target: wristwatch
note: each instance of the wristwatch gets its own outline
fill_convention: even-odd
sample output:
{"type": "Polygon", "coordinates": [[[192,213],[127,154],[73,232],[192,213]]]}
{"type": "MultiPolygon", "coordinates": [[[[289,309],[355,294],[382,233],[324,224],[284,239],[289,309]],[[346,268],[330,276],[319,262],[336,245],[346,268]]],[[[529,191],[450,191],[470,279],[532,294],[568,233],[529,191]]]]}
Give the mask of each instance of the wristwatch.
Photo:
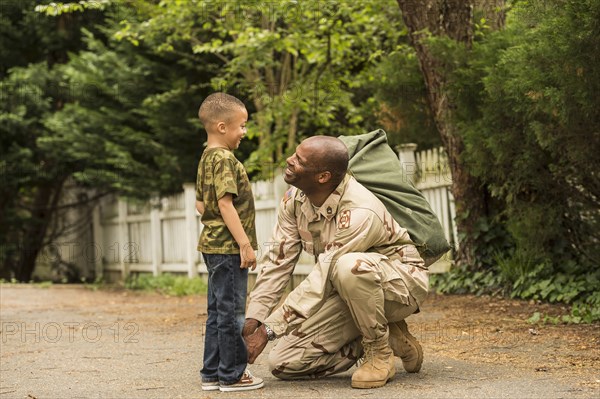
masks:
{"type": "Polygon", "coordinates": [[[275,333],[268,325],[264,324],[267,336],[268,341],[273,341],[276,339],[276,335],[275,333]]]}

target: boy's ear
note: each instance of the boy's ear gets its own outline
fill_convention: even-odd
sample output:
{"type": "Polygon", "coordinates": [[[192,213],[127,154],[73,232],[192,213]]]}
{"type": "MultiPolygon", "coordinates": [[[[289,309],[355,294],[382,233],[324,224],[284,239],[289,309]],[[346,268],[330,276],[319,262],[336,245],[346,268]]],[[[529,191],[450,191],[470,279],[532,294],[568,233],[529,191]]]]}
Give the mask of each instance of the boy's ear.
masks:
{"type": "Polygon", "coordinates": [[[221,121],[219,122],[217,122],[216,127],[217,131],[222,134],[226,133],[225,132],[226,125],[225,122],[221,121]]]}

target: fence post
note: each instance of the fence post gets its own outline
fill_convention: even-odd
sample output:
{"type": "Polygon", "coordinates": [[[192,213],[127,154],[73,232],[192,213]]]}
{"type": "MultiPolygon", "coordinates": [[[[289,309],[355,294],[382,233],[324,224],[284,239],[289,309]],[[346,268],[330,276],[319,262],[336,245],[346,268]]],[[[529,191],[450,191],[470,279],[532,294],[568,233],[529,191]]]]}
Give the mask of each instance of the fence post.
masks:
{"type": "Polygon", "coordinates": [[[415,183],[416,181],[418,170],[417,164],[415,158],[415,152],[417,148],[417,144],[411,143],[407,143],[396,146],[396,150],[405,175],[411,182],[415,183]]]}
{"type": "Polygon", "coordinates": [[[184,186],[184,205],[187,236],[186,243],[187,262],[188,270],[188,277],[191,278],[195,277],[198,273],[196,262],[197,254],[197,224],[195,201],[196,203],[195,188],[195,184],[191,183],[186,183],[184,186]]]}
{"type": "Polygon", "coordinates": [[[118,229],[119,233],[117,246],[116,250],[118,255],[120,264],[122,277],[124,280],[128,277],[130,273],[129,266],[129,260],[125,260],[127,255],[121,252],[129,249],[128,243],[129,241],[129,236],[127,220],[127,202],[124,200],[119,198],[118,203],[118,229]]]}
{"type": "Polygon", "coordinates": [[[158,277],[162,272],[162,241],[161,226],[160,213],[161,203],[160,198],[154,198],[150,201],[151,207],[150,217],[151,239],[151,244],[152,248],[151,252],[152,258],[152,267],[153,275],[158,277]]]}
{"type": "MultiPolygon", "coordinates": [[[[100,209],[100,202],[94,207],[93,214],[93,240],[94,254],[95,278],[98,281],[103,278],[103,251],[106,251],[106,248],[102,248],[104,241],[102,237],[102,231],[100,209]]],[[[89,256],[89,253],[86,254],[89,256]]]]}

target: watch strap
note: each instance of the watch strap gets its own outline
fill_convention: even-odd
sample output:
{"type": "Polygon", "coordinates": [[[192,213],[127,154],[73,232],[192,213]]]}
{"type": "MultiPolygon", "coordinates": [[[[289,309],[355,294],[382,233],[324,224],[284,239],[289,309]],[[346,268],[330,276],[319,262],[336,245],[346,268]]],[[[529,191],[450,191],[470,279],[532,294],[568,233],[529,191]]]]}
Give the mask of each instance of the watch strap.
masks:
{"type": "Polygon", "coordinates": [[[272,341],[276,339],[276,335],[275,333],[268,325],[264,324],[267,335],[267,337],[268,341],[272,341]]]}

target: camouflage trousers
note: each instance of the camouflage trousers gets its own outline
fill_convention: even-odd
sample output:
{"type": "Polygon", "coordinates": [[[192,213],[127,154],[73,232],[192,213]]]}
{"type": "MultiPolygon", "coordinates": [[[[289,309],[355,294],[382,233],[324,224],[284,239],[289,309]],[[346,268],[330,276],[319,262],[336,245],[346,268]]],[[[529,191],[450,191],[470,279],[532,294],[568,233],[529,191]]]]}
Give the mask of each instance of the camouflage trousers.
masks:
{"type": "Polygon", "coordinates": [[[280,379],[318,378],[346,371],[355,364],[362,354],[362,340],[372,341],[387,335],[387,324],[405,319],[419,308],[403,281],[386,281],[386,273],[382,271],[390,266],[388,259],[377,254],[365,253],[351,253],[341,257],[332,268],[330,276],[334,289],[321,308],[298,328],[290,334],[280,338],[269,354],[268,360],[271,373],[280,379]]]}

